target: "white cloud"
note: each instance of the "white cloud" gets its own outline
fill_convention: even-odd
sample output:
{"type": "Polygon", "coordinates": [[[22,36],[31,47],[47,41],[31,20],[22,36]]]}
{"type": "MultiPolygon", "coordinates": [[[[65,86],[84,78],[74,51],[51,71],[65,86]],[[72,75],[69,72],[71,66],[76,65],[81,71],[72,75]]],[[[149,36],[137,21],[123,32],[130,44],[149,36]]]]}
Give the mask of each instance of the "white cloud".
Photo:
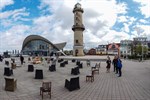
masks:
{"type": "Polygon", "coordinates": [[[140,33],[137,35],[142,36],[148,37],[149,41],[150,39],[150,26],[148,25],[137,25],[135,26],[139,29],[136,31],[140,33]]]}
{"type": "Polygon", "coordinates": [[[26,12],[26,8],[20,8],[22,9],[18,9],[7,11],[0,13],[0,19],[5,19],[11,17],[12,17],[12,19],[16,18],[18,16],[28,16],[30,14],[26,12]]]}
{"type": "Polygon", "coordinates": [[[142,5],[139,7],[142,14],[145,15],[146,18],[150,17],[150,1],[148,0],[133,0],[136,2],[140,3],[142,5]]]}
{"type": "Polygon", "coordinates": [[[24,8],[17,9],[3,12],[0,13],[0,17],[1,23],[2,26],[0,27],[4,26],[2,27],[9,27],[17,24],[15,23],[18,23],[18,21],[28,21],[31,19],[25,18],[23,17],[29,16],[30,13],[26,11],[26,10],[25,6],[24,8]]]}
{"type": "Polygon", "coordinates": [[[13,50],[18,49],[16,50],[21,50],[21,46],[23,42],[24,38],[30,34],[30,27],[26,25],[17,25],[12,27],[8,30],[3,32],[0,32],[1,36],[0,35],[0,39],[2,43],[1,42],[1,47],[0,48],[5,48],[7,50],[13,50]]]}
{"type": "Polygon", "coordinates": [[[144,19],[140,19],[139,22],[143,23],[145,23],[143,24],[148,23],[148,21],[144,19]]]}
{"type": "MultiPolygon", "coordinates": [[[[48,38],[50,41],[55,42],[61,42],[66,41],[70,46],[73,42],[73,34],[74,34],[71,28],[73,24],[73,13],[72,11],[75,4],[77,3],[76,0],[62,0],[60,3],[60,0],[41,0],[41,5],[38,7],[42,10],[44,10],[52,12],[52,15],[46,16],[41,16],[40,18],[36,19],[34,19],[34,23],[35,25],[34,30],[35,30],[42,33],[43,36],[48,38]]],[[[100,37],[104,37],[106,35],[105,32],[109,30],[115,23],[117,19],[117,14],[125,14],[127,9],[126,4],[124,3],[116,4],[116,1],[114,0],[108,0],[110,1],[104,0],[99,1],[87,0],[83,0],[80,2],[84,10],[83,17],[83,24],[85,25],[85,29],[86,29],[83,33],[84,37],[84,41],[85,45],[90,42],[100,43],[99,44],[103,42],[100,37]]],[[[112,33],[107,33],[107,34],[111,34],[112,33]]]]}
{"type": "Polygon", "coordinates": [[[14,4],[14,1],[12,0],[0,0],[0,9],[1,11],[4,7],[5,9],[5,5],[6,6],[14,4]]]}
{"type": "MultiPolygon", "coordinates": [[[[4,34],[0,37],[1,39],[6,38],[6,41],[12,40],[10,41],[13,41],[8,43],[4,42],[0,44],[8,44],[2,46],[6,47],[11,47],[11,49],[21,49],[21,47],[22,43],[26,36],[27,36],[31,34],[38,34],[46,38],[54,43],[65,42],[66,40],[67,44],[66,48],[72,49],[73,47],[73,37],[74,33],[71,29],[74,23],[74,15],[72,11],[74,7],[74,5],[78,2],[75,0],[41,0],[39,5],[38,7],[40,10],[40,17],[37,17],[30,21],[33,21],[32,26],[22,25],[24,24],[18,25],[17,20],[26,21],[30,20],[26,18],[23,18],[30,15],[26,8],[17,9],[12,11],[7,11],[0,13],[0,18],[2,21],[2,25],[7,26],[7,25],[12,26],[11,28],[7,30],[2,32],[0,30],[0,34],[4,34]],[[45,11],[51,13],[49,14],[44,15],[43,12],[45,11]],[[11,24],[14,23],[16,24],[11,24]]],[[[115,42],[120,42],[120,40],[128,39],[132,39],[133,37],[138,35],[136,31],[134,30],[131,34],[130,36],[129,31],[130,33],[130,27],[137,19],[134,17],[127,16],[127,4],[123,3],[116,3],[116,0],[81,0],[81,4],[84,10],[83,17],[83,23],[85,27],[85,31],[83,33],[84,39],[84,43],[85,47],[94,47],[99,45],[97,44],[105,44],[115,42]],[[121,32],[117,32],[117,31],[111,29],[114,25],[117,22],[115,21],[122,22],[124,26],[121,32]],[[118,16],[118,14],[122,15],[123,16],[118,16]]],[[[144,31],[144,33],[149,34],[149,29],[148,31],[149,26],[145,26],[140,26],[144,31]]],[[[142,21],[142,19],[139,21],[143,22],[144,18],[142,21]]],[[[134,27],[138,26],[136,24],[134,27]]]]}

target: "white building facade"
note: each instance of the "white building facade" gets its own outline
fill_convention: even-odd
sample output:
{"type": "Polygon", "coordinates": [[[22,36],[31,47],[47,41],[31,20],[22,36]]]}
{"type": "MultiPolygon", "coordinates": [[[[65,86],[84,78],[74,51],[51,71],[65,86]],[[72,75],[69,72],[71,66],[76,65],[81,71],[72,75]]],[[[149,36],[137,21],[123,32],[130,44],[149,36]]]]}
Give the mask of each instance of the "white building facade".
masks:
{"type": "Polygon", "coordinates": [[[120,54],[124,57],[126,57],[132,54],[131,48],[132,50],[131,46],[133,42],[131,41],[133,40],[121,40],[120,43],[120,54]]]}

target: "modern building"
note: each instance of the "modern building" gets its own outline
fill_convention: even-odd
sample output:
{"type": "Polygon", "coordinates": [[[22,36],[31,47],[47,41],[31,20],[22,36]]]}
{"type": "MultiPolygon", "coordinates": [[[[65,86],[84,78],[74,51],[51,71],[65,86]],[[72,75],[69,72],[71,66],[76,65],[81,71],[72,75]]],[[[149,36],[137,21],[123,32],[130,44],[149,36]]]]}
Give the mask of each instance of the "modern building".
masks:
{"type": "Polygon", "coordinates": [[[40,55],[47,56],[51,54],[52,53],[57,53],[58,51],[62,51],[66,44],[66,42],[57,44],[54,44],[47,39],[41,36],[37,35],[31,35],[27,37],[26,37],[24,41],[23,42],[21,53],[25,55],[40,55]]]}
{"type": "Polygon", "coordinates": [[[83,10],[81,7],[81,4],[77,3],[74,7],[73,11],[74,15],[74,26],[73,24],[72,29],[74,32],[74,39],[73,54],[75,56],[84,56],[83,47],[84,49],[83,42],[83,32],[85,29],[85,28],[82,22],[83,22],[82,19],[82,15],[84,11],[83,10]]]}
{"type": "Polygon", "coordinates": [[[132,40],[121,40],[120,43],[120,52],[121,56],[125,57],[125,58],[130,55],[131,57],[132,51],[132,47],[131,49],[132,44],[132,40]]]}

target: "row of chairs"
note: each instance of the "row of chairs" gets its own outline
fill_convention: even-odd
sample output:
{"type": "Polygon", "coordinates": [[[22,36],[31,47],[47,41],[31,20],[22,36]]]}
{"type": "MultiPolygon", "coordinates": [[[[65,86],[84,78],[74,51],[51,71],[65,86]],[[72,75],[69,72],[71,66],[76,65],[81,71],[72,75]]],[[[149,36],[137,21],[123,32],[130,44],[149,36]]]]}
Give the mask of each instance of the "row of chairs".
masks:
{"type": "Polygon", "coordinates": [[[97,64],[97,62],[94,67],[91,67],[91,74],[90,75],[86,75],[86,82],[89,81],[93,82],[94,80],[94,74],[97,73],[99,74],[99,71],[101,63],[97,64]]]}

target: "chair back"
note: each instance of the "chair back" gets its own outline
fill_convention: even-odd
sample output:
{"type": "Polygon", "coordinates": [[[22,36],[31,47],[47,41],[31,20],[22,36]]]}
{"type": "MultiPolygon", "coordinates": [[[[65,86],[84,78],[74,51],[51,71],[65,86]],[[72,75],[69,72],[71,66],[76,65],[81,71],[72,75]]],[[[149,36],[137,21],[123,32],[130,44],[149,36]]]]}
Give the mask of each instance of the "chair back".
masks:
{"type": "Polygon", "coordinates": [[[96,71],[92,70],[91,75],[94,76],[94,72],[96,71]]]}
{"type": "Polygon", "coordinates": [[[101,65],[101,61],[98,66],[100,69],[101,65]]]}
{"type": "Polygon", "coordinates": [[[51,82],[43,82],[42,85],[43,89],[45,90],[49,89],[47,90],[51,89],[51,82]]]}
{"type": "Polygon", "coordinates": [[[70,81],[70,86],[72,86],[74,88],[80,88],[79,81],[79,77],[74,77],[76,78],[71,78],[70,81]]]}

